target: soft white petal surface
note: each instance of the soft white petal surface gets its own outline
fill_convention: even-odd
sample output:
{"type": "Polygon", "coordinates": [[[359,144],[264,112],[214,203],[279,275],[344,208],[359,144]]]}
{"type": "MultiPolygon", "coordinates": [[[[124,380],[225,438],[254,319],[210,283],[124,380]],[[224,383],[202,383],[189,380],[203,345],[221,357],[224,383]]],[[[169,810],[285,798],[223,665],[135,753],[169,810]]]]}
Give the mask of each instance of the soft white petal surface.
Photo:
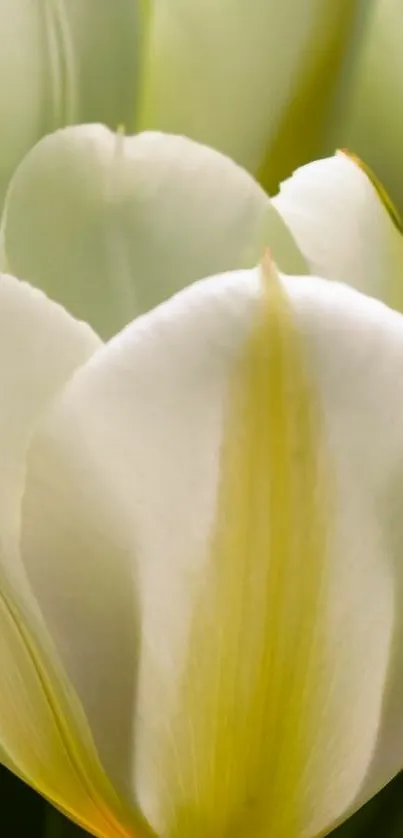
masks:
{"type": "Polygon", "coordinates": [[[34,426],[56,393],[79,366],[84,363],[102,343],[87,324],[76,321],[60,306],[47,299],[43,293],[11,276],[1,274],[0,279],[0,315],[1,319],[0,342],[1,407],[0,416],[0,529],[2,537],[11,529],[15,514],[16,501],[20,499],[24,482],[25,456],[34,426]]]}
{"type": "Polygon", "coordinates": [[[335,156],[316,161],[297,170],[289,179],[282,183],[279,194],[273,199],[273,203],[286,223],[309,264],[311,273],[331,279],[348,283],[367,294],[377,297],[398,310],[403,311],[403,236],[389,210],[369,177],[356,161],[343,152],[338,152],[335,156]]]}
{"type": "Polygon", "coordinates": [[[43,289],[75,315],[87,319],[102,336],[110,336],[129,322],[137,314],[152,307],[179,289],[202,277],[225,270],[252,266],[260,257],[265,245],[270,246],[281,269],[291,273],[306,273],[306,265],[286,226],[263,191],[247,173],[219,153],[181,137],[149,133],[127,138],[99,126],[82,126],[58,132],[46,138],[26,157],[12,181],[2,226],[2,260],[4,266],[43,289]]]}
{"type": "MultiPolygon", "coordinates": [[[[134,323],[104,348],[72,380],[39,430],[32,447],[25,504],[22,548],[26,571],[73,682],[79,686],[89,677],[82,666],[91,656],[94,680],[104,689],[111,661],[110,652],[119,635],[119,618],[104,662],[95,647],[99,618],[95,594],[88,613],[76,588],[81,556],[99,567],[97,590],[110,616],[114,611],[100,592],[110,585],[111,597],[120,597],[123,619],[131,594],[120,589],[125,555],[131,564],[140,620],[139,670],[131,743],[135,757],[131,780],[133,792],[158,835],[226,835],[249,822],[254,834],[271,835],[273,824],[281,823],[281,798],[270,798],[272,774],[263,772],[251,798],[226,794],[248,751],[237,750],[240,740],[248,749],[248,737],[237,736],[244,726],[242,678],[252,691],[251,671],[262,613],[259,600],[234,572],[228,578],[228,597],[214,608],[211,534],[216,514],[222,445],[237,418],[231,412],[230,386],[262,307],[260,271],[246,271],[209,279],[192,287],[134,323]],[[230,699],[229,717],[224,713],[226,650],[233,650],[241,681],[230,699]],[[225,765],[219,763],[216,748],[226,718],[230,718],[235,750],[225,765]],[[238,642],[225,618],[232,597],[238,597],[244,616],[238,642]],[[192,624],[203,616],[204,594],[211,606],[202,640],[193,648],[192,624]],[[203,679],[198,687],[197,673],[206,665],[217,686],[207,696],[203,679]],[[106,567],[105,550],[116,562],[116,579],[106,567]]],[[[317,445],[323,448],[326,484],[325,548],[320,557],[323,575],[315,613],[320,629],[309,671],[303,726],[305,768],[298,780],[299,827],[284,826],[281,837],[310,838],[327,831],[396,773],[403,765],[403,734],[399,709],[402,700],[400,598],[403,581],[401,502],[403,465],[403,321],[400,315],[347,287],[314,278],[283,278],[294,321],[291,333],[301,341],[301,360],[319,408],[317,445]]],[[[104,727],[103,750],[116,777],[127,769],[121,754],[112,752],[114,734],[127,720],[110,716],[104,727]]],[[[256,743],[265,766],[274,743],[250,728],[251,741],[256,743]]],[[[284,736],[289,723],[287,701],[274,712],[284,736]]],[[[288,594],[297,600],[300,589],[283,567],[288,594]]],[[[255,585],[259,585],[260,559],[251,553],[255,585]]],[[[102,703],[85,688],[97,718],[102,703]]],[[[250,488],[263,478],[257,461],[250,488]]],[[[248,442],[242,431],[236,443],[240,453],[248,442]]],[[[277,678],[267,696],[267,703],[279,690],[277,678]]],[[[292,651],[297,662],[302,634],[292,651]]],[[[298,474],[298,446],[294,466],[298,474]]]]}

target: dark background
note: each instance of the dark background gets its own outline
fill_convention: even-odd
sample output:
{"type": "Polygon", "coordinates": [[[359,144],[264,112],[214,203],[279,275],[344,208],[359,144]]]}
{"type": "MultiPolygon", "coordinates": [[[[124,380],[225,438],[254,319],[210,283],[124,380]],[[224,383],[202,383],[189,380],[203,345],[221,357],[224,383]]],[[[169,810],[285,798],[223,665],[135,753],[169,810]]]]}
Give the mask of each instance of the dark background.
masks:
{"type": "MultiPolygon", "coordinates": [[[[6,770],[0,766],[0,838],[85,838],[86,833],[68,821],[50,806],[45,801],[6,770]]],[[[331,833],[331,838],[403,838],[403,772],[347,822],[331,833]]]]}

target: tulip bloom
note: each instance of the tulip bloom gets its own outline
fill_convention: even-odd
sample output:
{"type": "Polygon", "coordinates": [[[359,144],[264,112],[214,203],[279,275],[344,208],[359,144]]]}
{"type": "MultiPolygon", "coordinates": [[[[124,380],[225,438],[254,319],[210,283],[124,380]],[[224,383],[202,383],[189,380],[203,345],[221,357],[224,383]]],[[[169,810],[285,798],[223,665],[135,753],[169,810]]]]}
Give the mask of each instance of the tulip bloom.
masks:
{"type": "Polygon", "coordinates": [[[237,835],[316,838],[345,820],[403,767],[401,704],[401,525],[400,492],[403,324],[395,291],[402,256],[400,235],[368,175],[343,153],[300,170],[271,202],[252,178],[220,154],[183,138],[146,134],[133,139],[88,125],[55,133],[31,151],[11,182],[1,232],[2,264],[33,284],[42,285],[58,302],[8,274],[0,277],[0,368],[3,406],[0,431],[0,672],[0,757],[4,764],[97,838],[174,838],[237,835]],[[60,305],[71,291],[75,315],[82,318],[101,290],[115,306],[94,306],[92,324],[102,337],[60,305]],[[121,308],[122,287],[133,302],[121,308]]]}
{"type": "Polygon", "coordinates": [[[0,229],[0,268],[29,281],[66,307],[76,317],[88,321],[103,338],[111,337],[132,319],[191,283],[209,275],[255,265],[265,248],[270,248],[281,271],[291,274],[312,274],[348,283],[402,311],[403,240],[397,222],[359,162],[344,153],[306,165],[281,185],[280,193],[270,200],[254,178],[222,154],[185,138],[149,132],[131,137],[95,125],[66,128],[46,137],[26,156],[11,181],[0,229]]]}

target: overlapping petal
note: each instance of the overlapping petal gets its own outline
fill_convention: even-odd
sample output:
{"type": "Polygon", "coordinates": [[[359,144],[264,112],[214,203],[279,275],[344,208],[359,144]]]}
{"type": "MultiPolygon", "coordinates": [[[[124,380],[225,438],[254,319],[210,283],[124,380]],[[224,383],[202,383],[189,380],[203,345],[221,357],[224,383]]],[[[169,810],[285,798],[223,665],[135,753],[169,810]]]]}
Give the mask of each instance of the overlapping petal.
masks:
{"type": "MultiPolygon", "coordinates": [[[[0,750],[2,762],[97,836],[124,836],[130,834],[131,822],[137,818],[118,799],[99,761],[90,725],[82,710],[81,696],[77,696],[62,667],[56,637],[49,634],[38,599],[32,591],[20,554],[21,522],[21,506],[25,487],[26,455],[35,427],[56,394],[73,374],[100,347],[100,341],[88,326],[73,320],[62,308],[46,299],[42,293],[9,276],[1,275],[0,280],[0,372],[2,399],[0,426],[0,666],[2,674],[0,696],[0,750]]],[[[91,598],[91,590],[81,587],[81,596],[91,598]]],[[[75,581],[77,597],[81,583],[77,576],[75,581]]],[[[56,553],[50,559],[57,568],[58,558],[56,553]]]]}
{"type": "MultiPolygon", "coordinates": [[[[297,148],[302,160],[320,142],[327,88],[330,96],[346,24],[357,5],[343,0],[334,6],[311,0],[302,8],[253,0],[246,13],[241,3],[158,1],[149,16],[143,78],[139,76],[139,3],[90,0],[36,4],[0,0],[5,25],[0,34],[0,106],[4,151],[0,156],[0,204],[14,167],[45,131],[83,119],[125,124],[116,134],[97,124],[54,132],[29,152],[11,180],[1,227],[0,265],[33,285],[0,274],[0,673],[0,761],[97,838],[314,837],[325,834],[378,791],[403,766],[402,527],[403,471],[403,238],[392,211],[364,166],[344,152],[297,170],[271,202],[252,177],[219,152],[179,136],[150,133],[129,137],[138,108],[138,80],[144,81],[143,125],[183,132],[223,150],[271,185],[295,158],[295,136],[304,119],[309,125],[297,148]],[[237,271],[255,264],[266,246],[271,248],[258,269],[237,271]],[[109,343],[67,312],[88,321],[109,343]],[[62,308],[31,286],[43,288],[62,308]]],[[[352,89],[339,123],[341,142],[352,144],[390,184],[392,170],[373,148],[366,94],[369,80],[389,113],[384,81],[398,65],[394,29],[398,14],[396,0],[382,0],[365,18],[365,36],[352,67],[352,89]],[[385,67],[378,63],[389,44],[385,67]]],[[[392,160],[400,131],[381,146],[392,160]]]]}
{"type": "Polygon", "coordinates": [[[282,269],[294,273],[306,273],[306,265],[285,224],[253,178],[219,153],[181,137],[149,133],[127,138],[99,126],[80,126],[55,133],[42,141],[25,159],[13,179],[7,200],[2,228],[2,266],[42,288],[75,315],[87,319],[102,336],[110,336],[128,323],[137,314],[150,308],[184,286],[206,275],[255,264],[264,246],[269,245],[282,269]]]}
{"type": "Polygon", "coordinates": [[[392,307],[403,311],[403,237],[395,211],[381,188],[358,160],[344,152],[338,152],[335,156],[313,162],[299,169],[281,185],[280,193],[273,198],[272,202],[289,228],[308,263],[311,273],[331,279],[348,283],[367,294],[378,297],[392,307]]]}
{"type": "MultiPolygon", "coordinates": [[[[400,507],[402,479],[403,322],[401,315],[343,285],[313,278],[262,277],[260,270],[215,277],[192,286],[127,328],[93,357],[69,383],[38,430],[30,452],[22,540],[24,567],[68,672],[85,701],[83,661],[96,635],[96,597],[90,605],[89,619],[76,597],[76,567],[85,551],[104,569],[104,550],[116,559],[118,580],[125,555],[131,563],[139,617],[138,677],[133,712],[131,789],[156,834],[171,836],[242,833],[310,838],[328,830],[395,774],[402,766],[399,672],[402,660],[399,594],[403,580],[400,558],[402,539],[400,507]],[[89,645],[78,643],[89,629],[89,645]]],[[[108,768],[116,777],[122,772],[122,755],[110,753],[108,768]]],[[[93,668],[103,685],[101,653],[94,651],[93,668]]],[[[111,716],[102,747],[113,741],[116,719],[111,716]]],[[[114,582],[109,591],[125,608],[126,598],[114,582]]]]}

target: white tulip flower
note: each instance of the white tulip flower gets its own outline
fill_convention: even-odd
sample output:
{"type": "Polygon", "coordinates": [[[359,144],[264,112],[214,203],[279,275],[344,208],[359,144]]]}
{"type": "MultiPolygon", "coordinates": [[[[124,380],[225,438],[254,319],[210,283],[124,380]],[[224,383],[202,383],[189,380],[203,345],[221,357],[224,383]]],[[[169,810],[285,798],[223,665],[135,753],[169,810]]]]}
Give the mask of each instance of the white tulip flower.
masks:
{"type": "Polygon", "coordinates": [[[0,276],[0,673],[0,761],[97,838],[228,838],[318,838],[346,819],[403,768],[401,589],[403,585],[401,504],[403,479],[403,319],[394,290],[401,274],[401,236],[366,172],[345,155],[318,162],[297,173],[271,201],[249,175],[219,153],[183,138],[147,133],[131,139],[92,125],[55,132],[30,152],[11,180],[1,230],[2,265],[23,279],[0,276]]]}

